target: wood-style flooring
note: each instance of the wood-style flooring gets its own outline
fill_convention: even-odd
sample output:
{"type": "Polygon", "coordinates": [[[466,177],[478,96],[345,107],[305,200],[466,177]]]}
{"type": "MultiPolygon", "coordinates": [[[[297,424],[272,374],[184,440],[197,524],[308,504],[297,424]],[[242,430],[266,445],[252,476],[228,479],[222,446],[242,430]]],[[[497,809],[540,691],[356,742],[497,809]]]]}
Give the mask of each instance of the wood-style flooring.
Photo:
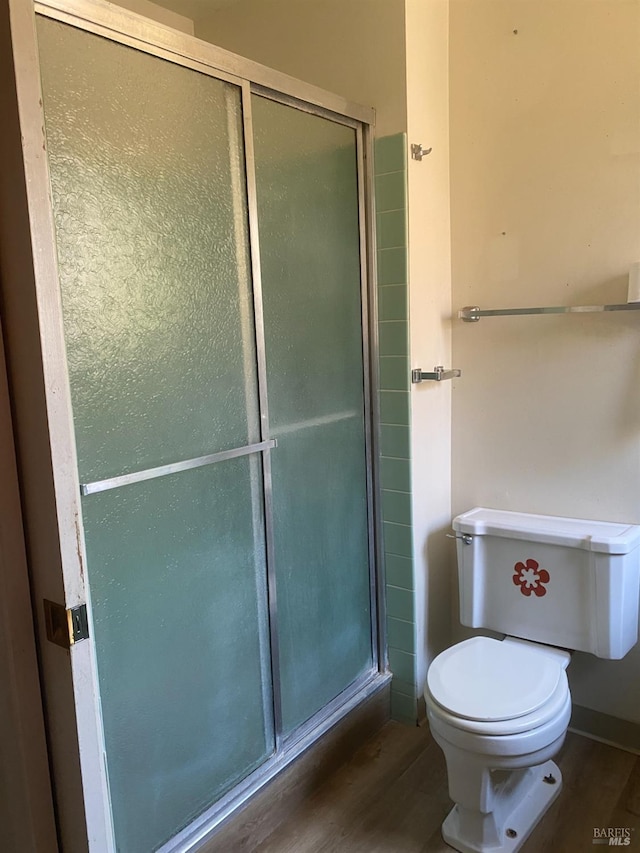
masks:
{"type": "MultiPolygon", "coordinates": [[[[251,853],[451,853],[451,849],[440,838],[440,825],[451,807],[448,797],[443,755],[426,728],[411,728],[391,721],[381,729],[288,817],[252,848],[251,853]]],[[[640,757],[569,732],[563,750],[556,759],[564,776],[563,791],[522,849],[524,853],[579,853],[602,847],[593,845],[594,828],[630,828],[630,843],[625,849],[640,852],[640,757]]],[[[228,838],[225,846],[229,853],[248,850],[239,832],[234,841],[228,838]]],[[[262,819],[269,822],[268,807],[262,819]]]]}

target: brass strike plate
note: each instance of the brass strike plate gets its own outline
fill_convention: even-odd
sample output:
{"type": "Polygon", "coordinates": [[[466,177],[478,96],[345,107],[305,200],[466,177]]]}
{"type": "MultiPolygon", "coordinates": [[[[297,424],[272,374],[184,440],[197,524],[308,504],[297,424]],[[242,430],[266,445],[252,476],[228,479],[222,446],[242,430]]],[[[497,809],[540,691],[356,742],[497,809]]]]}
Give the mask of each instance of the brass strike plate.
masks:
{"type": "Polygon", "coordinates": [[[47,639],[63,648],[69,648],[78,641],[89,637],[88,623],[86,605],[82,605],[67,610],[61,605],[46,599],[43,601],[47,639]]]}

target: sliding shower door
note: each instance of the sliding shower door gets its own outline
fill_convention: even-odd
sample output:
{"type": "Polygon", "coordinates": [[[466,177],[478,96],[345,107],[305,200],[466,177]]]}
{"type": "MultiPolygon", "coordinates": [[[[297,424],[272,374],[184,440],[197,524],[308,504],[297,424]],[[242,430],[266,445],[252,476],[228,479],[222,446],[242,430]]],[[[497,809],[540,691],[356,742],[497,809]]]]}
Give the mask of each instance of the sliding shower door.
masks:
{"type": "Polygon", "coordinates": [[[146,44],[104,27],[93,32],[72,26],[64,15],[38,18],[37,26],[60,293],[60,319],[67,359],[58,381],[70,390],[76,458],[68,462],[81,499],[73,520],[88,608],[92,680],[74,676],[78,707],[93,704],[108,837],[91,848],[135,853],[185,848],[192,822],[210,820],[279,765],[377,675],[373,605],[373,534],[363,264],[362,132],[358,121],[300,108],[247,81],[171,50],[145,50],[146,44]]]}
{"type": "Polygon", "coordinates": [[[271,435],[279,442],[272,459],[275,567],[277,592],[283,730],[287,735],[372,667],[372,657],[362,321],[356,131],[351,127],[254,95],[252,105],[271,435]]]}
{"type": "Polygon", "coordinates": [[[97,664],[111,805],[118,850],[145,853],[161,845],[274,751],[256,360],[249,264],[240,88],[51,20],[41,18],[38,30],[69,377],[72,399],[97,664]]]}

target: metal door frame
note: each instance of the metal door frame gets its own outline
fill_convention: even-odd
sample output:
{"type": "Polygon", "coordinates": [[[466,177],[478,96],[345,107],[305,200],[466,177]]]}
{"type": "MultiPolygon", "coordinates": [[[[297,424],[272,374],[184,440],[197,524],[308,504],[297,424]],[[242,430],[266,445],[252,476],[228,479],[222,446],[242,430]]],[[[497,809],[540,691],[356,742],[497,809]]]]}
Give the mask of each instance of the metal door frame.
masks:
{"type": "MultiPolygon", "coordinates": [[[[104,754],[94,644],[79,642],[66,651],[46,642],[41,604],[45,597],[71,608],[87,603],[89,607],[74,434],[66,363],[35,24],[35,12],[239,86],[242,95],[249,216],[249,235],[258,349],[258,365],[262,415],[268,414],[262,321],[257,209],[251,125],[251,93],[259,94],[354,128],[357,141],[364,382],[371,595],[373,668],[283,741],[278,734],[275,755],[160,849],[164,853],[194,850],[228,815],[354,707],[388,683],[382,592],[378,460],[377,323],[375,292],[375,220],[373,204],[373,111],[330,93],[109,4],[87,0],[43,0],[0,0],[8,9],[14,60],[17,116],[3,103],[7,117],[21,133],[24,187],[19,214],[14,222],[0,225],[3,243],[8,245],[10,275],[3,282],[3,304],[17,427],[33,589],[37,604],[38,636],[61,837],[67,850],[115,850],[104,754]],[[74,687],[80,681],[93,696],[92,701],[75,702],[74,687]]],[[[263,417],[263,468],[267,501],[271,489],[268,419],[263,417]]],[[[272,650],[277,658],[277,635],[272,633],[272,650]]],[[[275,701],[276,728],[280,731],[279,706],[275,701]]],[[[275,632],[275,612],[271,612],[271,631],[275,632]]],[[[267,541],[272,541],[267,512],[267,541]]],[[[268,560],[268,572],[273,572],[273,558],[268,560]]]]}

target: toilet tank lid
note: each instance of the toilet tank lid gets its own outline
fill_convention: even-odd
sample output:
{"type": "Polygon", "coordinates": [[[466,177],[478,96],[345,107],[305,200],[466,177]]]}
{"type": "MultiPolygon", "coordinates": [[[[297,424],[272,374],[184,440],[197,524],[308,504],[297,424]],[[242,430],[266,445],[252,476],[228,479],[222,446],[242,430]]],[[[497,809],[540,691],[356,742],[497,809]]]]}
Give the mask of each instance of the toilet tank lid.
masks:
{"type": "Polygon", "coordinates": [[[640,525],[607,522],[563,517],[540,515],[477,507],[456,517],[453,522],[453,529],[458,532],[478,536],[485,535],[511,539],[531,541],[580,548],[584,550],[613,554],[627,554],[640,545],[640,525]]]}

